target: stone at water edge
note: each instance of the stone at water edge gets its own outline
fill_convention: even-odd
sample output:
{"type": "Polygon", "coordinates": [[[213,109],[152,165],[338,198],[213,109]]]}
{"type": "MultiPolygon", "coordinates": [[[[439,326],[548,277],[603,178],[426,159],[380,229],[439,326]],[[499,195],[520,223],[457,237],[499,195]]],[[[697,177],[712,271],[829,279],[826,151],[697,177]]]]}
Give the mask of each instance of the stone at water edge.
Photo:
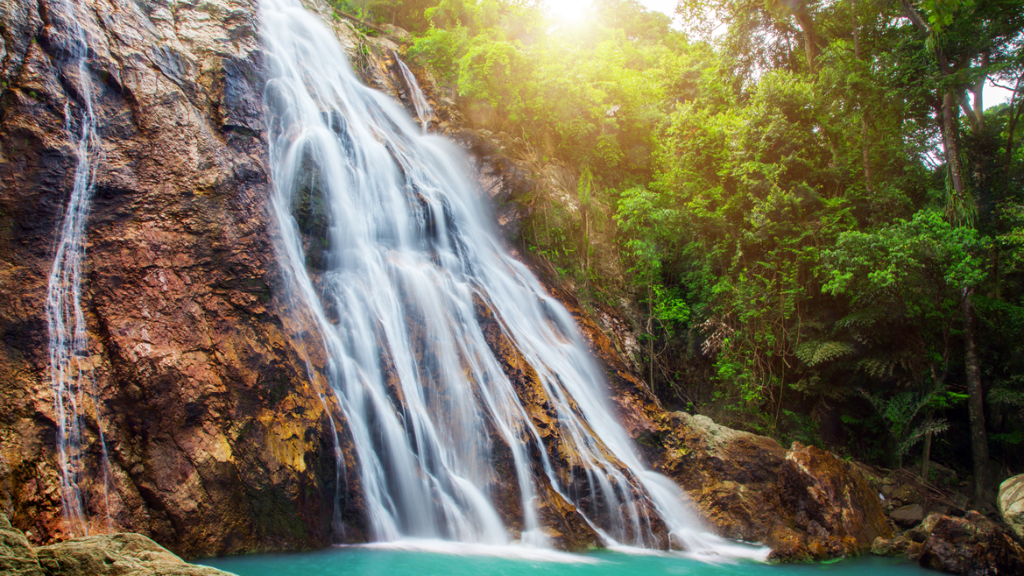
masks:
{"type": "Polygon", "coordinates": [[[1024,573],[1024,548],[1004,529],[977,512],[971,511],[965,518],[938,517],[930,516],[925,522],[934,521],[934,525],[921,553],[920,564],[925,567],[950,573],[971,576],[1018,576],[1024,573]]]}
{"type": "Polygon", "coordinates": [[[15,576],[43,576],[43,572],[39,566],[35,552],[22,532],[13,528],[4,514],[0,512],[0,574],[15,576]]]}
{"type": "Polygon", "coordinates": [[[4,514],[0,512],[0,574],[7,576],[232,576],[231,574],[214,568],[189,564],[145,536],[129,533],[102,535],[70,540],[34,549],[22,532],[12,527],[4,514]]]}
{"type": "Polygon", "coordinates": [[[892,539],[888,539],[881,537],[877,537],[872,544],[870,552],[874,555],[881,556],[897,556],[906,553],[911,544],[910,540],[903,536],[900,536],[892,539]]]}
{"type": "Polygon", "coordinates": [[[877,493],[855,466],[817,448],[794,443],[788,451],[772,439],[734,430],[714,423],[710,418],[677,412],[660,421],[664,431],[659,438],[664,451],[656,468],[681,484],[693,500],[695,508],[725,537],[764,543],[771,548],[773,559],[788,561],[818,560],[869,553],[875,538],[890,539],[893,535],[882,508],[877,493]]]}
{"type": "Polygon", "coordinates": [[[36,551],[40,566],[51,576],[232,576],[228,573],[214,568],[189,564],[145,536],[131,533],[108,534],[65,541],[40,548],[36,551]]]}
{"type": "Polygon", "coordinates": [[[1024,474],[1006,479],[1000,486],[997,502],[1000,513],[1005,522],[1020,538],[1024,538],[1024,474]]]}

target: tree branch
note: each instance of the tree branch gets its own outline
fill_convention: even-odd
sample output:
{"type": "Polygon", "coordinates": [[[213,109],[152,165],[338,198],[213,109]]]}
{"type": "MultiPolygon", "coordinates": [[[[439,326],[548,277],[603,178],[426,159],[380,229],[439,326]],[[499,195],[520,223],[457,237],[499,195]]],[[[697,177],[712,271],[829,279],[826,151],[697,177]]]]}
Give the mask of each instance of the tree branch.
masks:
{"type": "Polygon", "coordinates": [[[901,3],[907,16],[913,24],[925,33],[930,35],[932,31],[929,25],[913,7],[908,0],[901,0],[901,3]]]}

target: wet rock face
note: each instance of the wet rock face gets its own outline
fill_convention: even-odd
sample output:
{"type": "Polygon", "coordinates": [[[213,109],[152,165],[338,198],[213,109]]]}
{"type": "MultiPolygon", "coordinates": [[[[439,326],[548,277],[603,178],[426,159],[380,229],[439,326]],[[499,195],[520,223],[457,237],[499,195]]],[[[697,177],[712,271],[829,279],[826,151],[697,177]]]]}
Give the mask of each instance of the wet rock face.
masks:
{"type": "MultiPolygon", "coordinates": [[[[319,376],[324,360],[293,336],[305,329],[281,298],[267,216],[268,181],[263,132],[263,67],[254,0],[114,1],[87,3],[80,20],[91,42],[88,62],[102,148],[87,229],[87,262],[83,277],[83,306],[88,328],[88,351],[78,352],[78,362],[99,401],[84,400],[83,490],[94,531],[127,530],[148,534],[184,556],[319,547],[339,537],[362,539],[357,478],[338,483],[335,448],[340,446],[348,471],[356,469],[337,409],[319,376]],[[106,439],[109,468],[101,462],[100,430],[106,439]]],[[[78,152],[64,125],[77,123],[84,104],[72,55],[69,4],[58,0],[10,0],[0,6],[0,310],[0,508],[37,543],[73,535],[61,514],[61,495],[55,453],[57,420],[48,370],[46,296],[56,234],[71,188],[78,152]]]]}
{"type": "Polygon", "coordinates": [[[1000,513],[1005,522],[1020,538],[1024,539],[1024,475],[1019,475],[1005,480],[1000,486],[997,502],[1000,513]]]}

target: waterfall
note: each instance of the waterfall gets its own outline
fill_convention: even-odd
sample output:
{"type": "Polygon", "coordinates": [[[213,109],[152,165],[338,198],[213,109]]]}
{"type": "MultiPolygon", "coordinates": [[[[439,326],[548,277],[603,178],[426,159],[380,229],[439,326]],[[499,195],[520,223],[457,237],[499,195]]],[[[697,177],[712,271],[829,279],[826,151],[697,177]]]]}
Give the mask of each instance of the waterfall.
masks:
{"type": "Polygon", "coordinates": [[[420,88],[415,76],[408,67],[396,54],[395,58],[404,82],[405,82],[411,100],[418,119],[424,131],[428,130],[430,123],[433,119],[433,110],[420,88]]]}
{"type": "Polygon", "coordinates": [[[69,0],[53,7],[54,28],[67,34],[56,38],[63,50],[61,64],[63,74],[75,88],[82,101],[73,107],[69,96],[64,109],[66,134],[75,145],[77,159],[71,191],[57,233],[54,261],[49,275],[46,305],[49,340],[49,372],[54,395],[57,430],[57,454],[60,476],[63,513],[72,533],[89,535],[89,524],[82,484],[95,481],[82,475],[85,470],[83,434],[83,421],[89,408],[93,409],[102,455],[102,487],[109,525],[106,445],[95,400],[95,384],[91,377],[91,355],[82,303],[82,273],[86,260],[85,230],[101,149],[93,97],[95,90],[88,67],[89,44],[85,30],[79,21],[78,6],[69,0]]]}
{"type": "Polygon", "coordinates": [[[261,32],[270,70],[266,89],[273,216],[277,229],[276,249],[292,302],[316,325],[314,339],[328,353],[327,376],[353,439],[371,536],[376,541],[421,538],[504,545],[511,540],[491,489],[499,481],[518,485],[523,543],[545,544],[536,508],[548,488],[573,504],[610,545],[681,548],[697,553],[765,556],[765,550],[751,551],[707,533],[686,508],[683,492],[666,478],[643,468],[625,431],[614,418],[603,375],[563,305],[549,296],[531,272],[507,253],[497,237],[479,191],[471,183],[463,153],[442,137],[426,135],[394,101],[359,83],[332,31],[296,0],[260,0],[261,32]],[[509,469],[498,472],[493,454],[507,446],[509,469]],[[502,364],[514,364],[527,384],[512,382],[502,364]],[[507,359],[495,353],[497,339],[508,344],[507,359]],[[658,536],[663,525],[672,537],[658,536]]]}

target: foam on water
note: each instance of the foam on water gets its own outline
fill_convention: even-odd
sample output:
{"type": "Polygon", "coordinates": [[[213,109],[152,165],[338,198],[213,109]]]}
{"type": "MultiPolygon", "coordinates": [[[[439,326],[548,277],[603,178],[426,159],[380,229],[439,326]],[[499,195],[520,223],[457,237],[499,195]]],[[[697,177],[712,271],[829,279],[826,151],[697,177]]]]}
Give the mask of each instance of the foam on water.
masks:
{"type": "Polygon", "coordinates": [[[381,542],[355,546],[341,546],[377,550],[387,550],[430,553],[461,556],[490,557],[512,560],[518,560],[574,564],[594,564],[602,562],[599,558],[558,551],[550,548],[541,548],[515,543],[504,545],[493,545],[434,540],[403,539],[391,542],[381,542]]]}

